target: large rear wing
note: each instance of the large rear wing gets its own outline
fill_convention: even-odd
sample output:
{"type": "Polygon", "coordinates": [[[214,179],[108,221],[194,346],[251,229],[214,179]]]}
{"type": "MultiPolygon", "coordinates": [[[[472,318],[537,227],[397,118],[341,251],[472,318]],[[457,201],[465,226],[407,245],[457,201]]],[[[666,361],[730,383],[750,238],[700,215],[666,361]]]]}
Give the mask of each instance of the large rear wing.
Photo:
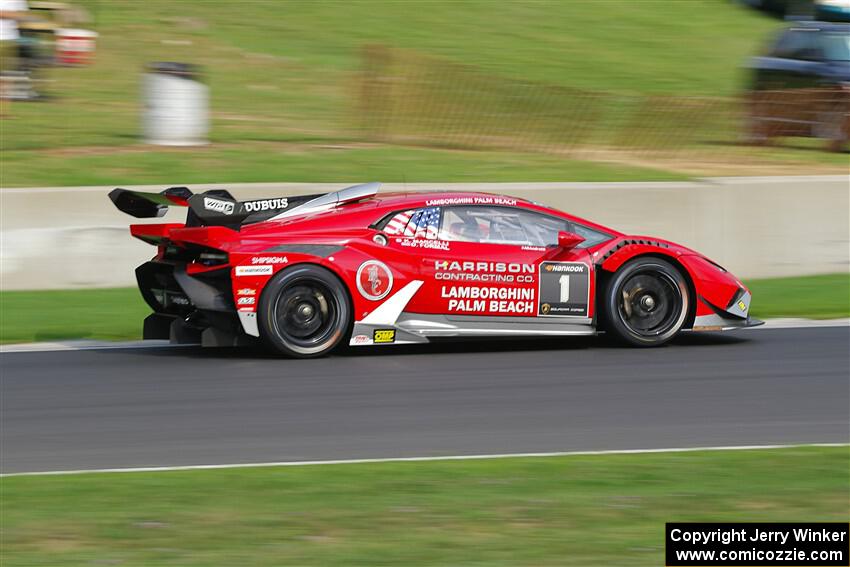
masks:
{"type": "Polygon", "coordinates": [[[368,183],[350,187],[331,193],[300,196],[238,201],[227,190],[212,190],[194,195],[187,187],[171,187],[159,193],[143,192],[117,188],[109,193],[109,197],[119,210],[137,218],[151,218],[162,217],[170,206],[189,207],[185,226],[226,226],[237,230],[244,224],[278,219],[330,209],[344,203],[357,201],[375,196],[381,183],[368,183]]]}

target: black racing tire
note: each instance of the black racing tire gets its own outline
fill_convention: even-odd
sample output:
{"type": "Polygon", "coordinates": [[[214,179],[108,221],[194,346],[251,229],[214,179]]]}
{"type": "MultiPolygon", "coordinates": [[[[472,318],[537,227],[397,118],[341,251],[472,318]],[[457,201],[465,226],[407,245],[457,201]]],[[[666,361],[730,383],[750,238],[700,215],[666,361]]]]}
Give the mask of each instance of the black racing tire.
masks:
{"type": "Polygon", "coordinates": [[[323,356],[345,343],[350,333],[352,310],[347,290],[338,277],[328,270],[317,265],[303,264],[286,268],[273,277],[263,291],[259,301],[258,322],[260,336],[267,345],[279,353],[296,358],[310,358],[323,356]]]}
{"type": "Polygon", "coordinates": [[[621,342],[634,346],[645,347],[661,346],[674,338],[680,331],[688,316],[691,300],[685,276],[669,262],[655,257],[639,257],[628,262],[613,274],[604,290],[600,307],[604,330],[621,342]]]}

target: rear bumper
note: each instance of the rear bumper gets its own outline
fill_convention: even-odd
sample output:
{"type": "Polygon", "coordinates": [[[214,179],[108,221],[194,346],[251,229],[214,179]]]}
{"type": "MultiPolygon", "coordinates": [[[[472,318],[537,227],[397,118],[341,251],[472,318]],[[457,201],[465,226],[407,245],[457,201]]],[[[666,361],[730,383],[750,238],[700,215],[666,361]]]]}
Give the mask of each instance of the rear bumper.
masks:
{"type": "Polygon", "coordinates": [[[185,265],[154,261],[150,261],[136,268],[137,283],[144,299],[155,312],[178,316],[184,316],[197,309],[211,311],[236,313],[232,298],[228,267],[216,271],[193,275],[187,273],[185,265]]]}
{"type": "Polygon", "coordinates": [[[136,271],[137,280],[142,296],[154,312],[144,321],[143,339],[168,339],[176,343],[198,343],[211,346],[232,346],[244,335],[232,298],[229,267],[197,275],[188,275],[184,264],[152,261],[139,266],[136,271]]]}

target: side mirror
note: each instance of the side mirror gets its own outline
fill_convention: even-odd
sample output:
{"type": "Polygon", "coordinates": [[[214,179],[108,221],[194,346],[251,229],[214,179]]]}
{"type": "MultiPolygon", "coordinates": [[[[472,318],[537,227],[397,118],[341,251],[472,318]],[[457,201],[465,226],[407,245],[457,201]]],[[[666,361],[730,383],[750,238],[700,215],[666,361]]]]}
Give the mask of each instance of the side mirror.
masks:
{"type": "Polygon", "coordinates": [[[560,231],[558,234],[558,247],[566,251],[574,248],[586,239],[572,232],[560,231]]]}

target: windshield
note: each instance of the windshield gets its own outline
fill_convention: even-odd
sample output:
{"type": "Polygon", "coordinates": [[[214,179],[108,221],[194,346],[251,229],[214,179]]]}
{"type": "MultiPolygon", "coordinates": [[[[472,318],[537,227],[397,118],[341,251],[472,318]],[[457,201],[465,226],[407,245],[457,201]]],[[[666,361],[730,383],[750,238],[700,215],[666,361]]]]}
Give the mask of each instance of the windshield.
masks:
{"type": "Polygon", "coordinates": [[[850,61],[850,33],[826,33],[824,36],[824,52],[826,60],[839,61],[850,61]]]}

